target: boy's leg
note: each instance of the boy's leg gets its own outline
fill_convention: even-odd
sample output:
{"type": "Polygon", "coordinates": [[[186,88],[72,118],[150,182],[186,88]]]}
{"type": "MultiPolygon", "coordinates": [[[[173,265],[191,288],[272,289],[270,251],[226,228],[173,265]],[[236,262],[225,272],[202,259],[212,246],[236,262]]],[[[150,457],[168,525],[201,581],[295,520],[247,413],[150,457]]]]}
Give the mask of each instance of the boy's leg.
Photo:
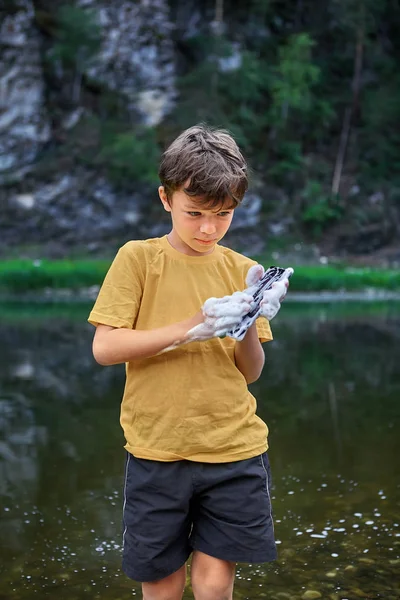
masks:
{"type": "Polygon", "coordinates": [[[181,598],[183,587],[185,564],[192,551],[189,541],[189,535],[192,521],[190,513],[190,500],[192,493],[192,478],[189,465],[186,461],[162,462],[140,459],[128,454],[127,459],[124,493],[123,520],[124,525],[122,570],[131,578],[146,585],[146,598],[169,599],[181,598]],[[164,588],[169,595],[164,595],[164,588]]]}
{"type": "Polygon", "coordinates": [[[193,593],[196,600],[232,600],[236,563],[215,558],[199,551],[194,551],[193,556],[191,570],[191,577],[193,593]]]}
{"type": "Polygon", "coordinates": [[[186,564],[177,571],[171,575],[161,580],[154,582],[142,583],[143,600],[181,600],[182,598],[186,582],[186,564]]]}
{"type": "Polygon", "coordinates": [[[196,600],[231,600],[236,563],[260,563],[275,560],[276,556],[270,494],[271,478],[268,457],[265,453],[256,457],[236,462],[216,464],[200,463],[192,466],[195,485],[193,524],[190,540],[193,549],[192,580],[196,600]]]}

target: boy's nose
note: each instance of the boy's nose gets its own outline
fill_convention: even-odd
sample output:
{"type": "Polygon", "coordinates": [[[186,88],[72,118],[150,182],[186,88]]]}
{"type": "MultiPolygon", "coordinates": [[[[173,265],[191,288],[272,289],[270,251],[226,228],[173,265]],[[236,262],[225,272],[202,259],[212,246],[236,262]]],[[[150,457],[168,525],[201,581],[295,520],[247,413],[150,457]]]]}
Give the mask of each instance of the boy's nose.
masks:
{"type": "Polygon", "coordinates": [[[215,232],[216,230],[216,228],[214,224],[210,222],[205,222],[201,224],[200,228],[200,232],[205,234],[209,235],[215,232]]]}

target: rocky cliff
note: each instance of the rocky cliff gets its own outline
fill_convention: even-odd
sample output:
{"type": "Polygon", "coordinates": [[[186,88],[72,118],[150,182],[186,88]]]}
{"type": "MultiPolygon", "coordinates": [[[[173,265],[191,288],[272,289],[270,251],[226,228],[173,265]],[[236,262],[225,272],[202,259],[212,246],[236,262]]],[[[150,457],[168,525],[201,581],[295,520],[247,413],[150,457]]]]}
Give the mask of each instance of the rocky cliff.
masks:
{"type": "MultiPolygon", "coordinates": [[[[98,48],[89,57],[90,44],[81,41],[77,22],[61,36],[59,22],[62,3],[49,0],[6,0],[0,7],[0,254],[60,256],[75,253],[111,254],[126,239],[164,234],[168,224],[158,207],[156,184],[136,183],[124,188],[115,184],[107,170],[107,157],[98,156],[99,132],[104,114],[110,112],[109,103],[127,130],[146,130],[161,124],[175,102],[177,57],[171,41],[173,26],[170,7],[165,0],[144,0],[137,2],[122,0],[79,0],[74,7],[76,19],[86,13],[96,27],[98,48]],[[66,43],[79,45],[79,53],[67,62],[66,43]]],[[[258,221],[260,198],[249,196],[250,209],[236,215],[236,227],[253,225],[258,221]]],[[[183,28],[182,35],[187,37],[202,17],[193,10],[190,14],[175,14],[174,18],[187,19],[188,29],[183,28]]],[[[81,36],[91,36],[91,30],[83,23],[81,36]]]]}
{"type": "Polygon", "coordinates": [[[398,125],[400,81],[395,67],[398,48],[396,23],[400,21],[400,9],[368,5],[368,39],[361,48],[355,43],[360,33],[350,5],[344,0],[297,2],[294,11],[290,2],[207,0],[201,3],[191,0],[0,0],[0,256],[54,257],[92,254],[111,256],[125,240],[162,235],[170,225],[157,196],[157,166],[161,151],[181,129],[202,120],[232,129],[254,168],[252,193],[247,196],[248,207],[236,211],[232,232],[225,242],[249,254],[261,252],[270,236],[288,239],[304,253],[343,256],[358,255],[357,260],[399,264],[400,203],[398,169],[398,125]],[[365,52],[365,60],[357,62],[355,52],[365,52]],[[361,89],[354,90],[355,75],[361,89]]]}

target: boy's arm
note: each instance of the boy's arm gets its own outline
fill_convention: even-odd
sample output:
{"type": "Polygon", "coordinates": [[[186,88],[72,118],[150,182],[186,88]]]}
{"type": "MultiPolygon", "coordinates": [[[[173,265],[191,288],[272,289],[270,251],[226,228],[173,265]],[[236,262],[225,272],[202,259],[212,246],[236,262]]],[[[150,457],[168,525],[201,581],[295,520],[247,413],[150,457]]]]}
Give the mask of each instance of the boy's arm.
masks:
{"type": "Polygon", "coordinates": [[[124,328],[115,328],[101,324],[97,326],[93,341],[93,354],[96,361],[103,366],[107,366],[151,357],[156,355],[172,345],[176,346],[187,342],[186,333],[191,329],[202,322],[204,317],[201,311],[190,318],[174,324],[159,328],[150,330],[135,330],[124,328]]]}
{"type": "Polygon", "coordinates": [[[256,323],[254,323],[248,330],[242,341],[237,341],[235,347],[235,360],[237,368],[239,369],[245,378],[248,384],[255,382],[260,377],[265,361],[265,355],[261,344],[259,340],[256,323]]]}
{"type": "MultiPolygon", "coordinates": [[[[255,321],[248,330],[242,341],[237,341],[235,347],[235,361],[238,368],[244,376],[248,384],[252,383],[260,377],[265,361],[265,356],[258,335],[255,321]]],[[[271,288],[264,292],[260,305],[261,311],[261,315],[270,320],[278,313],[282,302],[286,294],[289,284],[289,278],[294,270],[290,268],[285,270],[284,278],[277,282],[273,283],[271,288]]],[[[246,279],[246,283],[249,287],[256,284],[263,275],[265,269],[260,265],[253,265],[249,270],[246,279]]]]}
{"type": "Polygon", "coordinates": [[[148,330],[135,330],[128,328],[118,328],[98,323],[93,343],[93,355],[98,363],[105,366],[152,357],[166,350],[171,350],[182,344],[194,341],[204,341],[212,338],[226,335],[232,327],[236,325],[250,309],[251,296],[243,292],[235,292],[234,294],[220,298],[209,298],[204,304],[201,310],[191,318],[160,328],[148,330]]]}

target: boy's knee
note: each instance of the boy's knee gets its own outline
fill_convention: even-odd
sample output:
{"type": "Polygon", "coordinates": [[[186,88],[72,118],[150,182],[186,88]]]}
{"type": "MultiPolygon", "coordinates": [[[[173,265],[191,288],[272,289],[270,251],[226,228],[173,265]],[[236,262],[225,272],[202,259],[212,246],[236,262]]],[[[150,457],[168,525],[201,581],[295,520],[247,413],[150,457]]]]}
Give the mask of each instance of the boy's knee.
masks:
{"type": "Polygon", "coordinates": [[[176,572],[162,580],[155,582],[147,582],[142,584],[143,600],[181,600],[183,595],[186,581],[186,565],[176,572]]]}
{"type": "Polygon", "coordinates": [[[196,582],[192,582],[192,587],[195,600],[232,600],[232,585],[230,584],[225,586],[220,582],[211,581],[203,580],[196,582]]]}
{"type": "Polygon", "coordinates": [[[184,590],[184,586],[159,585],[151,584],[146,583],[142,585],[143,600],[181,600],[183,595],[184,590]]]}
{"type": "Polygon", "coordinates": [[[199,560],[193,559],[192,563],[191,580],[194,596],[196,600],[232,600],[232,596],[235,573],[235,564],[229,562],[216,559],[202,555],[199,560]]]}

